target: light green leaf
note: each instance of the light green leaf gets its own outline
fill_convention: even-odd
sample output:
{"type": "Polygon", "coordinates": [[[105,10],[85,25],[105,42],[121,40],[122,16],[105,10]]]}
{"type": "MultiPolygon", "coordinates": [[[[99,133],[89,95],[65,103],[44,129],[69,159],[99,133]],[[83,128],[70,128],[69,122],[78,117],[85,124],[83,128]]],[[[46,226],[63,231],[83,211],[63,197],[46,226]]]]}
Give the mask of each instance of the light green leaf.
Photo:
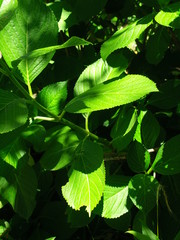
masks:
{"type": "Polygon", "coordinates": [[[100,83],[107,81],[109,79],[117,77],[128,67],[128,61],[122,53],[117,56],[117,55],[114,56],[116,63],[113,64],[117,66],[115,67],[111,66],[111,61],[112,63],[113,59],[108,62],[101,59],[99,59],[95,62],[87,67],[82,73],[78,79],[75,85],[74,91],[75,95],[76,96],[86,91],[100,83]]]}
{"type": "Polygon", "coordinates": [[[141,98],[147,94],[154,91],[158,91],[155,85],[156,84],[146,77],[139,75],[129,75],[124,78],[112,81],[101,83],[81,94],[73,99],[65,106],[65,111],[73,113],[83,113],[96,111],[111,108],[132,102],[137,100],[141,98]]]}
{"type": "Polygon", "coordinates": [[[126,47],[131,43],[136,40],[147,27],[152,23],[153,15],[151,14],[119,30],[113,34],[113,36],[104,43],[101,48],[101,56],[104,60],[114,51],[118,49],[126,47]]]}
{"type": "MultiPolygon", "coordinates": [[[[57,40],[57,36],[58,30],[57,22],[54,15],[51,11],[42,1],[38,0],[18,0],[18,7],[15,12],[15,13],[7,25],[3,29],[0,33],[0,50],[6,62],[11,69],[13,67],[11,63],[24,55],[26,55],[35,49],[41,48],[49,46],[56,44],[57,40]]],[[[38,76],[47,65],[53,56],[54,52],[32,59],[26,59],[21,62],[18,66],[19,72],[16,68],[16,73],[18,77],[22,80],[28,85],[38,76]]]]}
{"type": "Polygon", "coordinates": [[[74,154],[75,150],[78,145],[79,141],[76,135],[69,127],[65,126],[56,133],[57,137],[55,141],[51,141],[53,142],[51,144],[47,146],[47,149],[40,160],[40,162],[43,168],[47,170],[57,170],[62,168],[68,165],[74,158],[74,154]]]}
{"type": "Polygon", "coordinates": [[[2,30],[9,21],[13,15],[16,8],[17,8],[18,4],[17,0],[1,0],[0,3],[0,30],[2,30]]]}
{"type": "Polygon", "coordinates": [[[155,159],[151,168],[156,172],[165,175],[171,175],[175,174],[180,173],[180,166],[179,162],[180,156],[180,135],[177,135],[166,142],[160,147],[158,151],[155,159]]]}
{"type": "Polygon", "coordinates": [[[175,2],[177,3],[173,3],[163,8],[155,17],[156,22],[164,26],[169,27],[180,29],[180,2],[175,2]]]}
{"type": "Polygon", "coordinates": [[[142,144],[136,141],[134,143],[133,141],[128,150],[127,161],[129,166],[131,170],[137,173],[144,172],[148,169],[150,162],[150,155],[148,151],[146,150],[142,144]]]}
{"type": "Polygon", "coordinates": [[[160,29],[158,28],[154,35],[150,36],[150,37],[147,43],[146,58],[149,63],[157,65],[155,64],[157,64],[162,60],[164,56],[166,51],[168,48],[170,41],[170,37],[167,29],[162,27],[160,29]]]}
{"type": "Polygon", "coordinates": [[[114,175],[107,179],[107,183],[106,183],[103,195],[103,207],[102,211],[101,216],[105,218],[117,218],[123,215],[129,211],[132,206],[132,204],[129,198],[128,197],[128,183],[130,179],[129,177],[120,176],[116,176],[114,175]]]}
{"type": "Polygon", "coordinates": [[[119,114],[118,118],[116,122],[111,131],[111,137],[113,138],[112,143],[113,147],[114,147],[119,151],[120,151],[127,147],[128,145],[132,140],[136,129],[137,123],[137,113],[136,109],[129,107],[124,106],[120,111],[119,114]]]}
{"type": "Polygon", "coordinates": [[[59,82],[49,85],[42,89],[38,95],[37,100],[39,102],[51,112],[57,115],[62,111],[65,101],[67,97],[67,83],[66,81],[64,82],[59,82]]]}
{"type": "Polygon", "coordinates": [[[4,220],[0,220],[0,236],[1,238],[4,234],[5,237],[5,233],[6,234],[9,229],[10,231],[10,226],[8,222],[4,220]]]}
{"type": "Polygon", "coordinates": [[[28,112],[26,104],[24,99],[19,98],[12,93],[9,92],[4,90],[0,89],[0,133],[6,133],[15,129],[25,124],[27,120],[28,114],[28,112]]]}
{"type": "Polygon", "coordinates": [[[94,143],[87,139],[84,139],[80,144],[77,149],[74,161],[72,166],[70,170],[70,176],[69,181],[66,185],[62,187],[62,193],[67,202],[73,209],[78,210],[83,206],[86,206],[86,209],[90,216],[93,209],[94,209],[101,199],[105,184],[105,170],[103,160],[103,152],[100,146],[96,143],[94,143]]]}
{"type": "Polygon", "coordinates": [[[156,179],[152,176],[150,176],[143,174],[138,174],[131,178],[131,179],[128,186],[129,190],[129,196],[136,207],[141,210],[147,214],[156,204],[156,199],[158,183],[156,179]]]}

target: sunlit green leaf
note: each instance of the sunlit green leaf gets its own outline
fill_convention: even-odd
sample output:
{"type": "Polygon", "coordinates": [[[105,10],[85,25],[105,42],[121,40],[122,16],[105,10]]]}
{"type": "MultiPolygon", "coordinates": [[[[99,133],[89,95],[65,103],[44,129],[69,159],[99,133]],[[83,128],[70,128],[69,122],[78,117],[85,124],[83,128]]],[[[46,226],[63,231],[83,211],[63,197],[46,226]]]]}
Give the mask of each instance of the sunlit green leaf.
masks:
{"type": "Polygon", "coordinates": [[[1,0],[0,3],[0,29],[1,31],[4,27],[9,21],[13,15],[15,10],[16,9],[18,5],[18,1],[16,0],[1,0]]]}
{"type": "MultiPolygon", "coordinates": [[[[57,36],[58,30],[57,23],[55,17],[48,7],[40,0],[19,0],[17,8],[14,15],[0,33],[0,50],[6,62],[11,69],[12,67],[12,62],[36,49],[54,45],[57,43],[57,36]]],[[[47,65],[55,52],[53,52],[43,56],[32,59],[26,59],[19,64],[18,67],[20,73],[16,71],[17,76],[22,80],[28,85],[34,80],[47,65]]]]}
{"type": "Polygon", "coordinates": [[[141,35],[141,34],[152,22],[153,15],[148,15],[143,18],[131,24],[130,24],[114,33],[114,35],[103,44],[101,48],[101,56],[104,60],[105,59],[114,51],[118,49],[126,47],[141,35]]]}
{"type": "Polygon", "coordinates": [[[70,170],[70,174],[69,181],[66,185],[62,187],[62,193],[67,202],[69,206],[78,211],[82,206],[86,206],[86,210],[90,216],[93,209],[94,209],[101,199],[105,184],[105,170],[103,160],[103,153],[101,148],[98,144],[94,143],[89,140],[83,140],[78,147],[76,152],[74,161],[70,170]]]}
{"type": "Polygon", "coordinates": [[[160,24],[164,26],[169,27],[180,29],[180,2],[175,2],[177,3],[173,3],[165,7],[155,16],[155,20],[160,24]]]}
{"type": "Polygon", "coordinates": [[[81,94],[73,99],[66,105],[65,110],[69,112],[76,113],[82,113],[89,112],[106,109],[111,108],[132,102],[137,100],[141,98],[147,94],[154,91],[158,91],[155,85],[156,84],[146,77],[139,75],[129,75],[121,79],[102,83],[101,83],[81,94]]]}

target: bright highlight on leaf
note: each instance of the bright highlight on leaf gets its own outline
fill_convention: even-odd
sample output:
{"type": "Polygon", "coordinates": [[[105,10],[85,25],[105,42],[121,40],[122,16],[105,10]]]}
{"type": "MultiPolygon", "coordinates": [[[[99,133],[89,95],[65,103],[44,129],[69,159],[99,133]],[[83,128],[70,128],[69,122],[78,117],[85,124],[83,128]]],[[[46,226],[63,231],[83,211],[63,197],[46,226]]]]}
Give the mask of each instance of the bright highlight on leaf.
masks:
{"type": "Polygon", "coordinates": [[[154,92],[158,91],[156,87],[155,83],[146,77],[139,75],[130,75],[118,80],[110,81],[99,84],[85,92],[81,94],[73,99],[66,105],[65,110],[72,113],[83,113],[96,111],[111,108],[125,104],[135,101],[141,98],[150,92],[154,92]]]}
{"type": "Polygon", "coordinates": [[[94,209],[101,199],[105,184],[105,170],[103,160],[103,153],[101,148],[98,144],[94,143],[87,139],[82,141],[78,147],[76,152],[74,161],[70,170],[70,174],[69,181],[66,185],[62,187],[62,193],[67,202],[69,206],[78,211],[82,206],[86,206],[86,209],[90,216],[93,209],[94,209]]]}

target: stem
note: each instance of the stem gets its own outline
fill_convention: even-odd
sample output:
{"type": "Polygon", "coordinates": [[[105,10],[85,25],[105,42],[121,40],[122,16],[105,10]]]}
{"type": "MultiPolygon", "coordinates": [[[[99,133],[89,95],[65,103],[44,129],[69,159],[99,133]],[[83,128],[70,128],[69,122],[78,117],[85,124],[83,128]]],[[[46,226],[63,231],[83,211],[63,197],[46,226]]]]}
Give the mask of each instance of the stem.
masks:
{"type": "Polygon", "coordinates": [[[41,116],[38,116],[34,117],[34,120],[38,120],[47,121],[56,121],[56,119],[54,118],[47,117],[41,116]]]}

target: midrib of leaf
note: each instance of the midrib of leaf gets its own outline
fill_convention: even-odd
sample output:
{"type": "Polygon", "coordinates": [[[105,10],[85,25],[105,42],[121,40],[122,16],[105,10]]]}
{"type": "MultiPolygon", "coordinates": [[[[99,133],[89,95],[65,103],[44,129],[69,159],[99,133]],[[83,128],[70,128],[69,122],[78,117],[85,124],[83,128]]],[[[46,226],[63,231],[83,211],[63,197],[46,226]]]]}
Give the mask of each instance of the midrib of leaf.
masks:
{"type": "MultiPolygon", "coordinates": [[[[29,70],[28,59],[24,60],[26,61],[26,69],[27,83],[29,93],[32,98],[33,95],[32,90],[29,77],[29,70]]],[[[26,49],[25,50],[27,56],[28,53],[28,45],[29,47],[28,42],[28,23],[27,21],[26,30],[26,49]]]]}

